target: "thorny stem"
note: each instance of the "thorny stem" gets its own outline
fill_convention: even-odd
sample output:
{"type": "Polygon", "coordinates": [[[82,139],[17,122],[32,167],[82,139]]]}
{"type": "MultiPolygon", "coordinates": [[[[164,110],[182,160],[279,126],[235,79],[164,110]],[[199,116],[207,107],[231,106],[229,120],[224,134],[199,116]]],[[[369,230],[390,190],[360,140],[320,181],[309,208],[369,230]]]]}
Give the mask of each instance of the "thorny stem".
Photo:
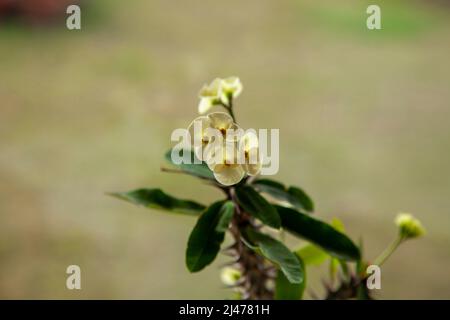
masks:
{"type": "MultiPolygon", "coordinates": [[[[240,293],[242,299],[249,300],[273,299],[274,295],[273,289],[268,287],[268,282],[275,277],[275,269],[267,264],[263,257],[259,255],[245,244],[242,239],[246,228],[258,229],[253,218],[239,206],[233,187],[225,187],[218,184],[213,184],[226,194],[227,199],[233,202],[235,207],[235,211],[231,222],[229,230],[233,238],[234,242],[227,250],[234,260],[231,264],[235,265],[241,271],[242,275],[240,280],[235,286],[240,293]]],[[[233,109],[233,100],[231,95],[228,104],[220,103],[229,113],[236,124],[236,119],[233,109]]],[[[179,173],[183,174],[188,173],[183,170],[170,169],[162,167],[161,170],[164,172],[179,173]]],[[[244,184],[248,178],[245,178],[243,181],[244,184]]]]}
{"type": "MultiPolygon", "coordinates": [[[[221,188],[227,196],[228,200],[234,201],[235,210],[229,230],[235,243],[228,249],[234,259],[234,263],[240,270],[242,274],[240,281],[235,285],[241,294],[241,298],[247,300],[273,299],[274,295],[273,290],[268,287],[268,282],[274,278],[275,270],[267,265],[263,257],[259,255],[245,244],[242,239],[245,228],[252,228],[257,229],[254,219],[240,207],[235,194],[234,188],[221,188]]],[[[228,104],[222,103],[222,105],[229,113],[235,123],[237,122],[233,109],[233,99],[230,95],[228,104]]]]}
{"type": "Polygon", "coordinates": [[[341,283],[338,288],[334,290],[329,284],[325,283],[324,284],[327,292],[324,300],[337,300],[360,299],[369,300],[373,299],[371,296],[366,284],[367,278],[360,278],[357,276],[353,275],[347,280],[341,279],[341,283]]]}
{"type": "MultiPolygon", "coordinates": [[[[325,284],[327,291],[326,300],[339,299],[346,299],[357,298],[361,293],[357,290],[363,290],[363,295],[361,296],[365,299],[372,299],[371,295],[367,289],[366,280],[367,282],[367,275],[352,275],[349,280],[345,281],[343,278],[341,284],[335,291],[329,285],[325,284]]],[[[392,254],[405,239],[400,234],[374,261],[374,265],[381,266],[392,254]]]]}
{"type": "Polygon", "coordinates": [[[233,256],[235,263],[242,273],[241,281],[236,285],[241,294],[243,299],[257,300],[264,299],[273,299],[273,291],[267,287],[268,281],[273,278],[273,269],[267,266],[263,257],[259,255],[251,249],[246,246],[242,239],[242,234],[246,228],[256,228],[252,217],[242,210],[237,201],[233,188],[225,190],[229,200],[233,201],[235,207],[235,211],[230,228],[230,232],[235,242],[230,248],[233,250],[233,256]]]}

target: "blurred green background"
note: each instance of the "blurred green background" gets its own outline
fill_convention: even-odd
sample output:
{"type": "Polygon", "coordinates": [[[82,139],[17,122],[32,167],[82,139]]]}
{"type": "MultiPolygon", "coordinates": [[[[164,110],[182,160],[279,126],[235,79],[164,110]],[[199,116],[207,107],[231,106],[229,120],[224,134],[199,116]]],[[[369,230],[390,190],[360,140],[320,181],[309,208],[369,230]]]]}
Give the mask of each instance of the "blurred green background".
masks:
{"type": "MultiPolygon", "coordinates": [[[[184,264],[184,250],[194,219],[131,206],[103,194],[109,191],[122,191],[140,187],[160,187],[174,195],[208,203],[221,195],[193,178],[160,172],[164,152],[171,146],[170,135],[174,128],[186,127],[196,115],[197,94],[202,84],[218,76],[240,75],[245,89],[236,106],[237,117],[244,128],[280,128],[280,171],[276,178],[304,187],[315,199],[318,216],[327,219],[341,217],[353,239],[364,238],[366,256],[372,260],[397,234],[393,221],[397,211],[412,211],[428,229],[426,238],[406,243],[382,268],[382,289],[375,295],[379,298],[450,298],[450,174],[448,168],[450,161],[450,6],[444,1],[375,1],[381,6],[383,31],[368,31],[366,23],[368,1],[280,1],[258,0],[236,1],[115,1],[98,0],[82,3],[82,31],[68,31],[63,16],[50,27],[9,22],[0,25],[0,298],[79,298],[222,299],[231,295],[220,283],[218,271],[224,257],[199,274],[189,274],[184,264]],[[67,291],[65,270],[70,263],[82,267],[82,290],[67,291]]],[[[311,272],[310,288],[320,295],[324,269],[311,272]]]]}

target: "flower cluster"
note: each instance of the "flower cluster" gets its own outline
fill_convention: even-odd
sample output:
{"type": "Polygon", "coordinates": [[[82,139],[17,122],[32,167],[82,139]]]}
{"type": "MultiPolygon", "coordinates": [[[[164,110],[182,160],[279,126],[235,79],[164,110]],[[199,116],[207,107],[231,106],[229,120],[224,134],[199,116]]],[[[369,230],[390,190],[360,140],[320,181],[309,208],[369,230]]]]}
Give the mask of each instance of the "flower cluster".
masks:
{"type": "Polygon", "coordinates": [[[229,77],[223,79],[217,78],[209,84],[205,84],[202,88],[199,93],[200,102],[199,103],[198,110],[200,114],[203,114],[210,110],[213,106],[217,105],[230,106],[232,99],[238,97],[242,91],[243,87],[239,78],[237,77],[229,77]]]}
{"type": "Polygon", "coordinates": [[[262,165],[257,134],[254,130],[249,130],[245,131],[236,124],[232,114],[232,101],[242,92],[242,85],[240,79],[236,77],[231,77],[223,79],[216,78],[212,83],[203,87],[200,92],[200,98],[199,111],[201,114],[207,111],[214,105],[221,105],[230,113],[222,112],[214,112],[204,116],[201,116],[193,120],[188,129],[190,135],[192,148],[197,158],[207,163],[209,168],[218,182],[223,185],[228,186],[239,183],[246,175],[253,176],[259,173],[262,165]]]}

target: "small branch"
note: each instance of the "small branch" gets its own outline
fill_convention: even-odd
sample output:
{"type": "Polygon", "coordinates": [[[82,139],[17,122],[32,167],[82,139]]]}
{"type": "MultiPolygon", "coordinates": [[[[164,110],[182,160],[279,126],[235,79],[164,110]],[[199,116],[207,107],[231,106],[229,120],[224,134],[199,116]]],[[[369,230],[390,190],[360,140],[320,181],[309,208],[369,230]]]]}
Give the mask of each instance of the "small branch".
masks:
{"type": "Polygon", "coordinates": [[[171,173],[188,174],[186,171],[179,169],[174,169],[163,167],[162,167],[159,169],[163,172],[171,173]]]}
{"type": "Polygon", "coordinates": [[[222,102],[219,104],[227,110],[235,123],[237,122],[233,109],[233,99],[231,95],[229,98],[229,103],[228,105],[222,102]]]}
{"type": "Polygon", "coordinates": [[[401,244],[404,239],[403,237],[399,236],[398,236],[375,260],[374,263],[374,265],[381,266],[390,256],[398,247],[401,244]]]}
{"type": "Polygon", "coordinates": [[[267,282],[274,277],[274,271],[273,267],[268,267],[264,258],[246,246],[242,240],[242,233],[245,228],[254,228],[254,223],[253,218],[246,213],[239,205],[233,188],[227,188],[227,196],[235,205],[235,213],[232,220],[231,225],[229,230],[234,239],[235,243],[231,247],[235,250],[234,262],[242,272],[242,280],[236,288],[241,292],[243,299],[250,299],[254,300],[265,299],[273,299],[273,290],[267,287],[267,282]]]}
{"type": "Polygon", "coordinates": [[[368,289],[366,284],[367,278],[360,278],[356,276],[352,275],[347,282],[342,280],[341,278],[341,282],[337,289],[333,290],[329,285],[325,284],[326,292],[325,300],[337,300],[360,299],[366,299],[370,300],[373,299],[368,289]],[[363,294],[359,293],[359,290],[363,290],[363,294]]]}
{"type": "Polygon", "coordinates": [[[229,112],[235,123],[237,122],[236,118],[234,114],[233,107],[233,101],[231,96],[229,99],[229,112]]]}

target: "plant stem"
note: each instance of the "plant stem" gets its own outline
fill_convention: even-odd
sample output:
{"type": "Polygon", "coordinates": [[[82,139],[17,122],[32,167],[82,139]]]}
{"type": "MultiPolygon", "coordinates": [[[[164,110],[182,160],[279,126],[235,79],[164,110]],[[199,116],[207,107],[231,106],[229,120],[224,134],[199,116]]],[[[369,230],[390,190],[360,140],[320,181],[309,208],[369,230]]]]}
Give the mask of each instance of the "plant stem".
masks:
{"type": "Polygon", "coordinates": [[[264,258],[248,247],[242,240],[242,234],[245,228],[255,228],[253,218],[242,210],[236,200],[234,189],[228,189],[228,197],[235,205],[235,211],[229,231],[233,237],[235,242],[232,247],[234,250],[236,263],[242,273],[242,279],[239,283],[238,287],[242,295],[242,298],[247,300],[273,299],[273,291],[267,287],[267,281],[273,277],[271,274],[272,270],[267,267],[264,258]]]}
{"type": "Polygon", "coordinates": [[[174,169],[163,167],[160,168],[160,169],[162,172],[173,173],[185,174],[189,174],[188,172],[178,169],[174,169]]]}
{"type": "Polygon", "coordinates": [[[231,96],[229,99],[229,101],[228,110],[235,123],[237,122],[236,118],[234,114],[233,107],[233,100],[231,96]]]}
{"type": "Polygon", "coordinates": [[[229,113],[232,118],[234,123],[236,123],[237,122],[236,117],[233,110],[233,99],[231,95],[229,98],[229,102],[228,104],[222,103],[221,104],[229,113]]]}
{"type": "MultiPolygon", "coordinates": [[[[366,280],[367,282],[367,275],[351,275],[349,279],[342,279],[342,282],[336,290],[332,290],[331,286],[326,286],[327,292],[325,299],[329,300],[332,299],[347,299],[358,298],[361,289],[363,294],[360,298],[367,299],[372,299],[370,293],[367,289],[366,280]]],[[[388,246],[375,260],[373,264],[379,266],[381,266],[392,254],[405,239],[405,238],[400,235],[398,235],[388,246]]]]}
{"type": "Polygon", "coordinates": [[[375,259],[374,264],[380,266],[384,263],[397,248],[402,242],[404,239],[405,238],[399,235],[379,256],[375,259]]]}
{"type": "MultiPolygon", "coordinates": [[[[230,248],[236,264],[242,273],[241,279],[236,286],[239,290],[244,300],[274,299],[274,293],[272,289],[268,288],[267,284],[269,280],[274,278],[274,269],[267,266],[265,259],[244,243],[242,239],[245,229],[251,228],[256,229],[254,219],[240,207],[235,195],[234,188],[221,188],[227,196],[228,200],[234,201],[235,210],[229,230],[235,242],[230,248]]],[[[233,97],[229,95],[228,104],[220,103],[229,113],[235,123],[237,122],[233,109],[233,97]]]]}

